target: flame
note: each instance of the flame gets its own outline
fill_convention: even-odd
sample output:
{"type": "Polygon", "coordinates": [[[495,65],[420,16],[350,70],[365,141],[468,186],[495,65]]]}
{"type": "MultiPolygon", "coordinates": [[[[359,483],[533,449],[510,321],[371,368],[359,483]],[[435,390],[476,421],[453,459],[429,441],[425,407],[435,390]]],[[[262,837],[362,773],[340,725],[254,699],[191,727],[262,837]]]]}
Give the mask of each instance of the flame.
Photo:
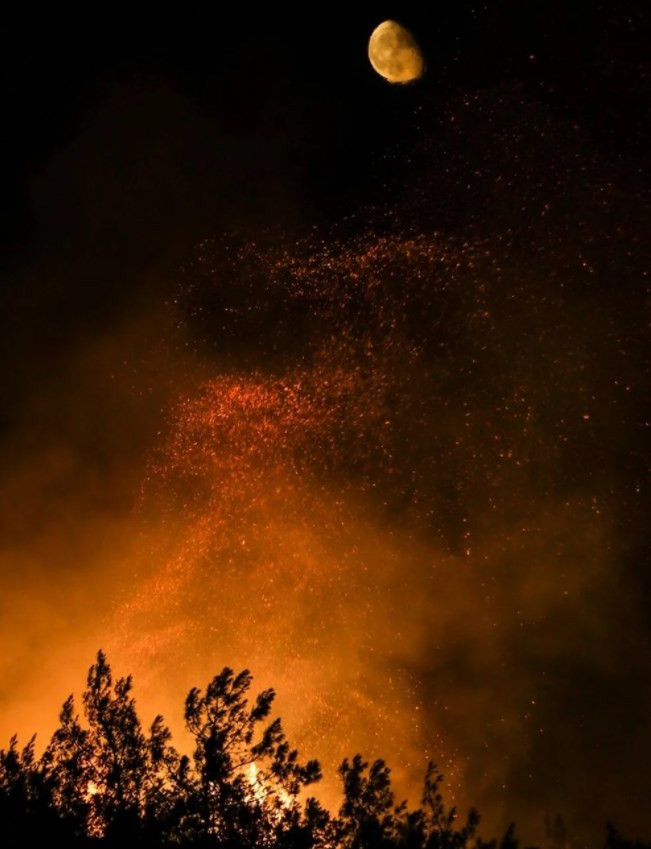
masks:
{"type": "Polygon", "coordinates": [[[246,769],[246,778],[251,788],[251,793],[250,798],[262,805],[266,803],[271,802],[273,808],[277,810],[279,815],[283,809],[291,808],[293,801],[291,796],[281,787],[268,781],[265,775],[259,768],[256,762],[252,762],[246,769]]]}

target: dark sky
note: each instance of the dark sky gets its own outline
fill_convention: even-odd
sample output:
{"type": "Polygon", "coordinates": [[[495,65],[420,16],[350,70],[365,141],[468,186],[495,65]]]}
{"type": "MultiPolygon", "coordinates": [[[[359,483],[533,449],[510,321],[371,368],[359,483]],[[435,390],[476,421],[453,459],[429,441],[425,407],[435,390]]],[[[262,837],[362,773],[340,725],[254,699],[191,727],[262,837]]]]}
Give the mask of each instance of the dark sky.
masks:
{"type": "MultiPolygon", "coordinates": [[[[548,2],[378,4],[257,11],[250,7],[132,11],[5,13],[0,28],[2,131],[0,135],[1,390],[0,417],[2,576],[6,604],[19,610],[31,587],[59,583],[72,612],[49,630],[33,622],[54,616],[41,599],[34,614],[13,613],[3,634],[2,697],[8,704],[30,658],[47,656],[49,639],[62,646],[84,599],[84,576],[98,571],[92,547],[134,534],[129,511],[145,470],[142,465],[180,388],[191,394],[194,363],[200,380],[218,371],[304,367],[316,336],[383,334],[386,304],[400,303],[410,344],[421,351],[423,362],[407,377],[388,360],[410,348],[402,337],[374,370],[404,398],[404,423],[394,400],[397,472],[365,471],[381,461],[369,449],[359,450],[355,486],[385,486],[387,515],[397,516],[416,495],[442,517],[423,543],[462,558],[467,534],[478,540],[530,521],[538,540],[501,547],[490,577],[509,595],[509,557],[533,563],[530,585],[518,579],[514,597],[538,599],[546,614],[533,616],[520,646],[517,628],[503,627],[504,661],[477,655],[476,643],[431,632],[411,658],[424,702],[436,703],[439,676],[450,688],[450,703],[469,712],[473,687],[490,704],[493,687],[510,690],[509,677],[546,698],[544,726],[558,730],[553,742],[513,732],[521,750],[498,772],[511,787],[537,770],[539,808],[565,805],[581,830],[597,805],[639,832],[648,785],[649,638],[648,477],[648,310],[651,94],[651,14],[646,3],[548,2]],[[304,240],[295,252],[337,265],[325,246],[337,243],[348,262],[401,277],[403,270],[369,252],[370,237],[404,240],[420,237],[405,267],[417,282],[432,239],[448,246],[439,298],[415,284],[401,295],[348,294],[346,317],[333,315],[313,270],[304,272],[313,300],[287,299],[283,281],[255,283],[274,250],[304,240]],[[366,57],[367,35],[386,17],[397,18],[415,34],[427,59],[427,75],[415,85],[391,88],[373,72],[366,57]],[[530,478],[504,477],[479,421],[517,442],[511,411],[528,393],[540,452],[523,447],[530,478]],[[573,557],[586,577],[569,611],[556,607],[541,554],[546,533],[554,546],[548,571],[573,557]],[[465,455],[446,447],[468,403],[478,420],[465,455]],[[243,248],[233,266],[226,245],[255,246],[266,261],[256,268],[243,248]],[[424,435],[438,416],[438,392],[446,412],[436,441],[424,435]],[[503,501],[489,512],[482,499],[492,485],[503,501]],[[441,663],[429,659],[436,639],[443,645],[441,663]],[[515,520],[520,488],[528,508],[515,520]],[[610,770],[615,776],[603,787],[595,777],[610,770]],[[576,762],[563,761],[574,745],[576,762]]],[[[522,792],[504,796],[481,763],[466,781],[487,805],[509,805],[529,819],[536,804],[522,792]]],[[[458,717],[442,719],[432,707],[436,722],[464,755],[483,746],[458,717]]],[[[455,588],[451,610],[472,618],[455,588]]],[[[395,591],[394,567],[387,567],[386,585],[395,591]]],[[[485,735],[497,747],[502,739],[495,728],[485,735]]],[[[354,465],[342,447],[340,467],[354,465]]]]}
{"type": "MultiPolygon", "coordinates": [[[[420,4],[356,6],[342,14],[323,6],[255,15],[247,8],[146,12],[100,16],[59,10],[35,16],[5,15],[2,27],[2,258],[13,270],[42,250],[62,254],[73,230],[77,235],[73,265],[55,291],[31,293],[50,319],[61,316],[60,334],[75,333],[77,317],[92,320],[114,309],[124,295],[113,271],[122,264],[149,266],[165,244],[169,256],[178,259],[197,239],[221,227],[327,222],[368,203],[383,202],[407,180],[417,132],[411,116],[420,108],[431,122],[447,97],[510,85],[554,115],[578,124],[596,150],[616,162],[644,156],[648,148],[648,14],[642,3],[474,3],[442,2],[425,11],[420,4]],[[381,85],[359,47],[376,21],[394,15],[417,32],[427,58],[428,76],[419,86],[400,90],[381,85]],[[92,256],[94,285],[86,285],[86,256],[92,256]]],[[[10,326],[22,338],[43,330],[26,285],[10,326]]],[[[458,194],[439,209],[439,224],[466,222],[470,213],[458,194]]],[[[463,152],[464,166],[473,156],[472,146],[463,152]]],[[[8,284],[10,300],[16,297],[15,284],[8,284]]]]}
{"type": "MultiPolygon", "coordinates": [[[[431,146],[437,146],[435,127],[442,104],[452,97],[507,86],[555,117],[579,125],[593,151],[622,166],[614,176],[624,193],[641,189],[634,161],[644,168],[648,137],[648,14],[642,3],[443,3],[424,11],[421,4],[359,7],[341,14],[325,6],[253,15],[247,7],[99,16],[62,10],[31,16],[6,13],[2,26],[1,249],[4,298],[3,353],[14,363],[18,350],[37,371],[91,323],[103,321],[135,298],[130,274],[115,272],[178,262],[198,240],[223,228],[305,226],[336,220],[365,204],[384,203],[407,182],[417,182],[411,157],[429,132],[431,146]],[[397,90],[382,85],[359,47],[376,21],[391,15],[402,18],[419,36],[428,61],[428,77],[415,88],[397,90]]],[[[483,126],[451,153],[457,166],[445,163],[436,176],[439,197],[436,224],[457,226],[489,216],[457,191],[483,153],[483,126]]],[[[503,117],[505,137],[510,133],[508,106],[503,117]]]]}

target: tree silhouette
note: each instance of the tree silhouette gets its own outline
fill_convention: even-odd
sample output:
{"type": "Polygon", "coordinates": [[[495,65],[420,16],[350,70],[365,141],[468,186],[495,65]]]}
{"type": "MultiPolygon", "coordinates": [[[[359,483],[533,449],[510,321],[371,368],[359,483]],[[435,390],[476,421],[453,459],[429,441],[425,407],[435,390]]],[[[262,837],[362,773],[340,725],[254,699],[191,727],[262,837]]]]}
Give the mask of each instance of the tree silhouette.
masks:
{"type": "Polygon", "coordinates": [[[457,818],[457,807],[446,809],[440,789],[444,777],[438,770],[435,764],[430,762],[425,777],[422,801],[425,832],[428,836],[426,846],[430,849],[464,849],[475,835],[480,820],[478,812],[473,808],[469,811],[466,822],[459,830],[453,826],[457,818]]]}
{"type": "Polygon", "coordinates": [[[66,837],[67,829],[55,806],[52,793],[52,784],[49,780],[45,766],[35,758],[35,737],[20,751],[16,736],[11,738],[8,750],[0,750],[0,845],[8,847],[37,845],[66,837]]]}
{"type": "Polygon", "coordinates": [[[193,829],[198,828],[201,833],[218,836],[228,843],[237,837],[240,845],[263,846],[263,834],[275,830],[287,819],[287,810],[295,807],[300,789],[320,779],[321,775],[318,761],[299,764],[297,751],[289,747],[279,719],[266,724],[275,695],[273,690],[264,691],[250,704],[246,695],[253,679],[247,669],[236,676],[231,669],[226,668],[209,683],[204,693],[194,687],[188,694],[185,705],[185,722],[195,741],[192,770],[187,763],[184,768],[185,789],[196,803],[193,807],[193,829]]]}
{"type": "MultiPolygon", "coordinates": [[[[136,711],[131,677],[114,679],[105,655],[100,651],[89,671],[82,699],[82,715],[77,715],[72,695],[63,703],[58,726],[40,759],[36,756],[34,737],[21,749],[15,736],[6,750],[0,750],[0,847],[11,849],[52,844],[70,847],[181,847],[229,849],[439,849],[517,849],[519,842],[511,825],[501,840],[484,841],[476,834],[480,818],[473,808],[462,825],[457,825],[457,810],[445,806],[441,791],[443,777],[433,763],[427,768],[421,806],[411,811],[405,802],[396,805],[389,767],[381,759],[369,764],[360,755],[344,760],[339,769],[344,799],[335,817],[304,791],[322,776],[318,761],[301,762],[297,751],[288,744],[280,719],[270,719],[275,693],[268,689],[251,698],[252,675],[246,670],[237,674],[227,667],[202,690],[192,688],[185,701],[185,724],[194,741],[191,755],[180,755],[171,744],[171,734],[160,715],[145,732],[136,711]]],[[[651,849],[638,842],[625,840],[609,825],[605,849],[651,849]]],[[[557,818],[552,835],[558,845],[567,843],[567,828],[557,818]]]]}
{"type": "Polygon", "coordinates": [[[651,844],[645,843],[638,840],[631,840],[623,838],[612,823],[607,823],[607,833],[605,845],[605,849],[649,849],[651,844]]]}
{"type": "Polygon", "coordinates": [[[72,695],[63,704],[59,724],[41,761],[53,787],[53,801],[61,816],[75,835],[104,836],[109,843],[144,839],[154,821],[158,832],[169,819],[169,808],[173,806],[170,794],[169,775],[179,758],[169,744],[170,734],[159,716],[155,719],[148,737],[144,733],[136,711],[131,677],[114,680],[105,656],[101,651],[89,671],[82,699],[85,723],[76,715],[72,695]]]}
{"type": "Polygon", "coordinates": [[[344,799],[340,811],[339,837],[342,846],[352,849],[366,849],[366,847],[384,847],[392,845],[396,827],[396,819],[402,812],[402,808],[395,808],[390,778],[390,771],[382,760],[377,760],[370,766],[357,754],[351,761],[344,760],[339,769],[343,784],[344,799]]]}

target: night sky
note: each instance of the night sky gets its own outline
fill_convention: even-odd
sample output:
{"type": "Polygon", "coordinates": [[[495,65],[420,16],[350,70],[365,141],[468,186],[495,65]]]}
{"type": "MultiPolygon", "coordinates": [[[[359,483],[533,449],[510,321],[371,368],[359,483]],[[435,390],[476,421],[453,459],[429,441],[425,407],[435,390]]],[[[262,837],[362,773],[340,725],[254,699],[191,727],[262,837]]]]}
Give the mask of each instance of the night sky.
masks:
{"type": "Polygon", "coordinates": [[[418,803],[418,783],[430,758],[446,773],[448,799],[480,808],[487,837],[515,819],[526,840],[542,840],[544,815],[561,813],[579,841],[600,839],[607,818],[629,835],[649,839],[651,674],[650,640],[648,322],[650,216],[651,14],[644,3],[441,3],[255,12],[250,8],[140,12],[5,14],[0,26],[2,111],[0,505],[0,733],[51,733],[61,701],[75,688],[100,645],[118,671],[133,672],[144,715],[161,710],[179,729],[183,697],[225,665],[251,668],[258,686],[275,686],[289,738],[324,765],[323,799],[336,805],[336,763],[356,752],[388,759],[400,793],[418,803]],[[424,52],[427,74],[413,85],[390,86],[372,70],[366,54],[370,32],[387,17],[409,27],[424,52]]]}

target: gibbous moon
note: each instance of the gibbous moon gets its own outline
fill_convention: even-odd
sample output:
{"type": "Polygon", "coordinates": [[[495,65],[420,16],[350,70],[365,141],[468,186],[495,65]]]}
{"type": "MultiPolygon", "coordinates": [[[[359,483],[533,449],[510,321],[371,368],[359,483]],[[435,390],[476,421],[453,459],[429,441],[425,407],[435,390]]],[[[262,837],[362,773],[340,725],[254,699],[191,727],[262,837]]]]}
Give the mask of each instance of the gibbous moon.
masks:
{"type": "Polygon", "coordinates": [[[368,52],[370,62],[375,71],[391,83],[408,83],[421,77],[424,70],[424,62],[420,47],[410,32],[396,21],[388,20],[380,24],[372,33],[369,41],[368,52]]]}

